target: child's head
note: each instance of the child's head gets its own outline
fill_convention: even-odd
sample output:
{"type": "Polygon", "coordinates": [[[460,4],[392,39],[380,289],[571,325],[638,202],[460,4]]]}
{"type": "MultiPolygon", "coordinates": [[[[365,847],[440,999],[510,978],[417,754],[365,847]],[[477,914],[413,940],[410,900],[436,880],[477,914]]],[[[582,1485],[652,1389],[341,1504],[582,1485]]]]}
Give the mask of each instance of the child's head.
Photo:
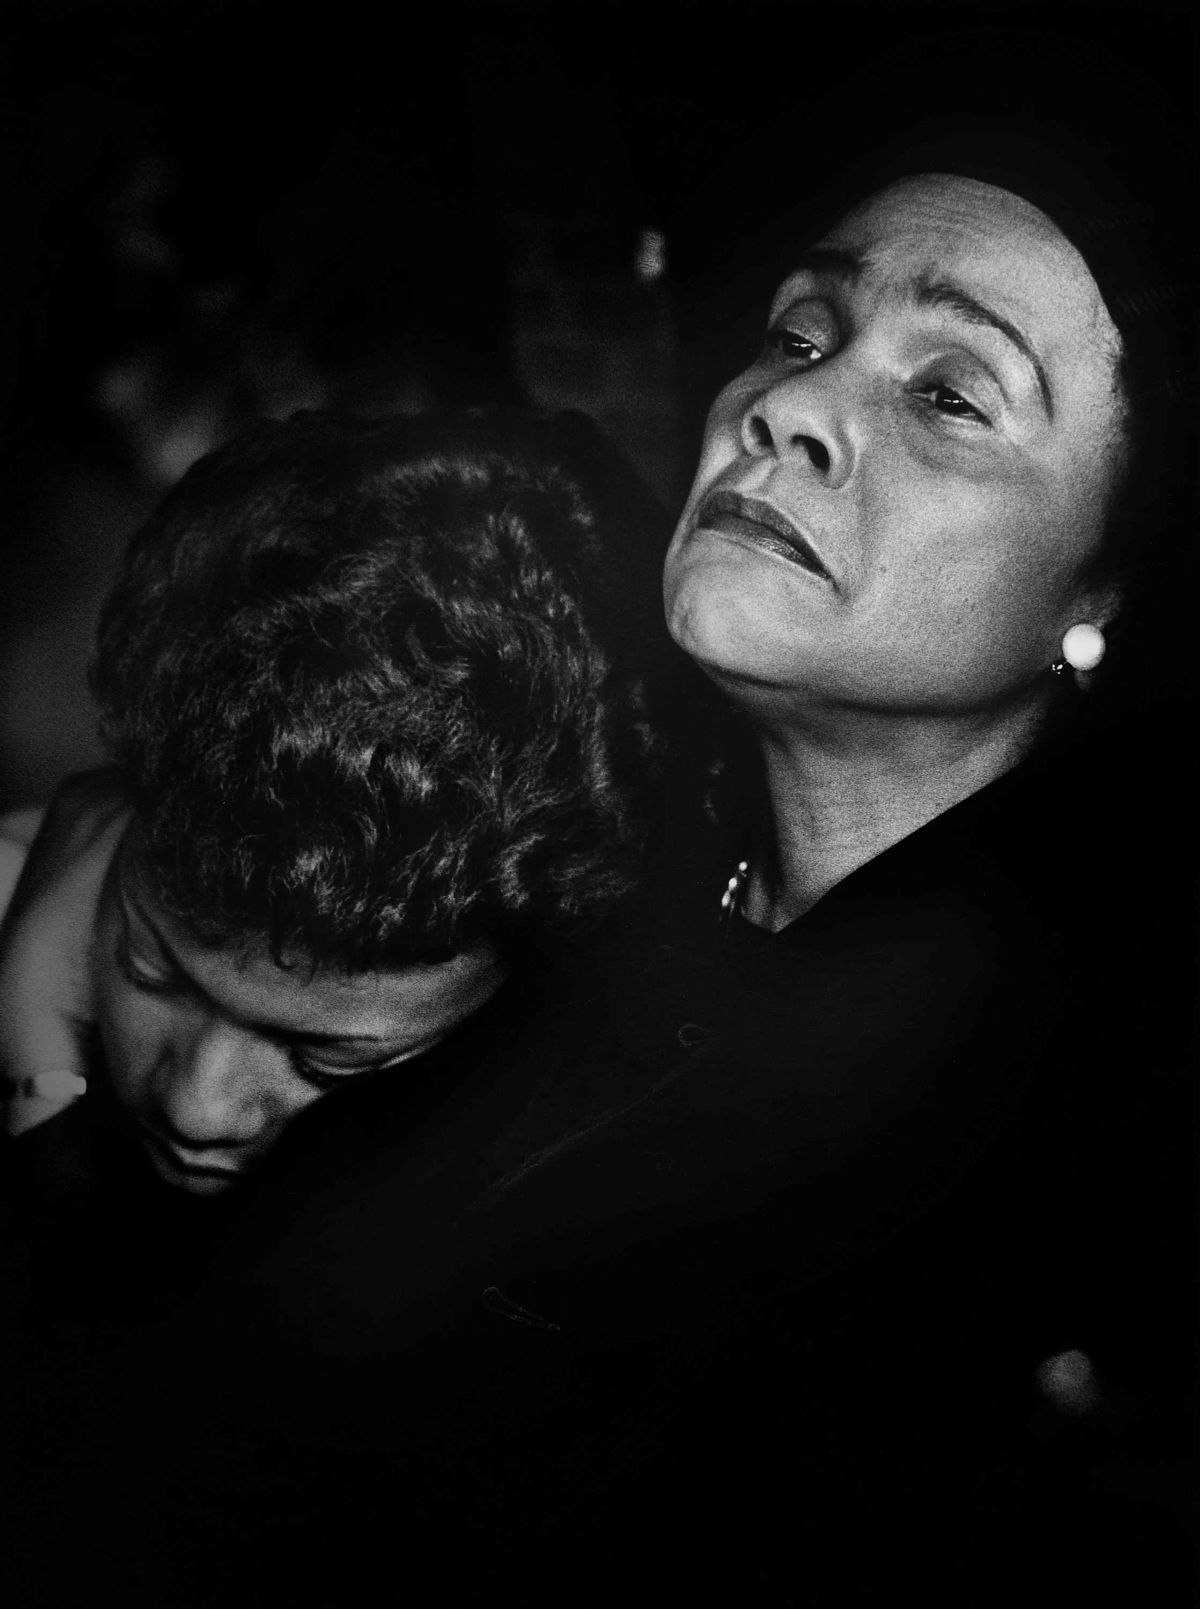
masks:
{"type": "Polygon", "coordinates": [[[650,733],[633,655],[654,617],[654,574],[662,545],[653,509],[621,462],[582,420],[467,415],[369,423],[315,416],[262,425],[194,467],[134,541],[101,622],[94,680],[109,744],[133,800],[135,816],[105,896],[99,957],[102,1034],[114,1084],[162,1175],[201,1194],[222,1190],[269,1148],[292,1116],[335,1083],[416,1055],[478,1009],[513,968],[586,928],[628,888],[637,868],[650,733]]]}

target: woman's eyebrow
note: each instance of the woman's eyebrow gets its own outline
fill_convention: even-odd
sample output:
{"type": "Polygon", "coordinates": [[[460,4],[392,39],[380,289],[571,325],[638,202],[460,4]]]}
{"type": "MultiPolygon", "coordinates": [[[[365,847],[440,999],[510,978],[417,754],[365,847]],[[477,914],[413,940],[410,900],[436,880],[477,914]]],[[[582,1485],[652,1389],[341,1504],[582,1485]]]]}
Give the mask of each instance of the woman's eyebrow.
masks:
{"type": "Polygon", "coordinates": [[[914,285],[914,300],[918,306],[945,308],[969,323],[993,329],[1005,337],[1030,366],[1036,379],[1045,412],[1049,420],[1054,418],[1054,403],[1046,372],[1035,349],[1016,325],[953,282],[925,278],[914,285]]]}

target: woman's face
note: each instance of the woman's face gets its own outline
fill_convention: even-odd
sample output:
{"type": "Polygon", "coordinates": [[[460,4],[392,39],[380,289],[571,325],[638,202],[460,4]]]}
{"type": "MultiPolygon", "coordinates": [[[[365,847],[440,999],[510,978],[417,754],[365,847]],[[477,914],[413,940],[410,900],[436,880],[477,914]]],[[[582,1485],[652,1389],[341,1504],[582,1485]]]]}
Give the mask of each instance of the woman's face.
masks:
{"type": "Polygon", "coordinates": [[[730,691],[782,693],[813,707],[937,712],[984,710],[1025,694],[1057,656],[1064,629],[1080,620],[1104,625],[1115,600],[1087,593],[1080,576],[1098,544],[1106,503],[1123,463],[1122,406],[1114,375],[1120,340],[1083,259],[1049,219],[1025,200],[976,180],[929,174],[894,184],[853,211],[805,257],[774,298],[762,353],[718,397],[710,413],[699,471],[668,554],[664,581],[668,620],[675,639],[730,691]]]}

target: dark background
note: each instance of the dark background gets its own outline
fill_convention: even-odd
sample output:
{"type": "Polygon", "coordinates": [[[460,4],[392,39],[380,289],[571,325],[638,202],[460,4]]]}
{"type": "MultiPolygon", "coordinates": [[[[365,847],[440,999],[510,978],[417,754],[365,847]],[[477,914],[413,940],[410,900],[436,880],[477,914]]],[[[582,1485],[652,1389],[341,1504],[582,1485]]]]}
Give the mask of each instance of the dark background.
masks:
{"type": "MultiPolygon", "coordinates": [[[[512,4],[328,5],[319,10],[258,0],[0,0],[0,191],[5,201],[0,310],[2,568],[0,572],[0,808],[40,799],[63,771],[97,757],[83,679],[97,607],[126,535],[185,466],[251,417],[328,404],[375,413],[439,402],[515,399],[588,409],[613,431],[669,505],[686,490],[706,401],[750,352],[788,233],[872,112],[864,66],[903,101],[905,64],[947,27],[985,35],[1034,24],[1083,49],[1097,43],[1131,68],[1189,128],[1196,53],[1190,7],[1167,0],[1067,6],[765,3],[512,4]]],[[[951,107],[970,104],[972,83],[952,75],[936,91],[951,107]]]]}

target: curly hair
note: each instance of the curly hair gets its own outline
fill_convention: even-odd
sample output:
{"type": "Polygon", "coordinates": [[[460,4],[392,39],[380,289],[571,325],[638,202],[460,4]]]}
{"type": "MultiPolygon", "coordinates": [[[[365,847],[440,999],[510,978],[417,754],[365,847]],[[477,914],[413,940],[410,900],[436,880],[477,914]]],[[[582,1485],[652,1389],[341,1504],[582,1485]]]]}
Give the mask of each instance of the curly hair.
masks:
{"type": "Polygon", "coordinates": [[[659,507],[595,426],[582,416],[467,412],[374,422],[314,414],[259,425],[193,467],[134,539],[102,615],[92,676],[105,739],[133,797],[144,871],[158,900],[204,944],[267,947],[276,958],[353,971],[439,960],[486,939],[512,953],[586,931],[636,882],[656,739],[648,701],[646,645],[657,640],[656,576],[666,536],[659,507]]]}

